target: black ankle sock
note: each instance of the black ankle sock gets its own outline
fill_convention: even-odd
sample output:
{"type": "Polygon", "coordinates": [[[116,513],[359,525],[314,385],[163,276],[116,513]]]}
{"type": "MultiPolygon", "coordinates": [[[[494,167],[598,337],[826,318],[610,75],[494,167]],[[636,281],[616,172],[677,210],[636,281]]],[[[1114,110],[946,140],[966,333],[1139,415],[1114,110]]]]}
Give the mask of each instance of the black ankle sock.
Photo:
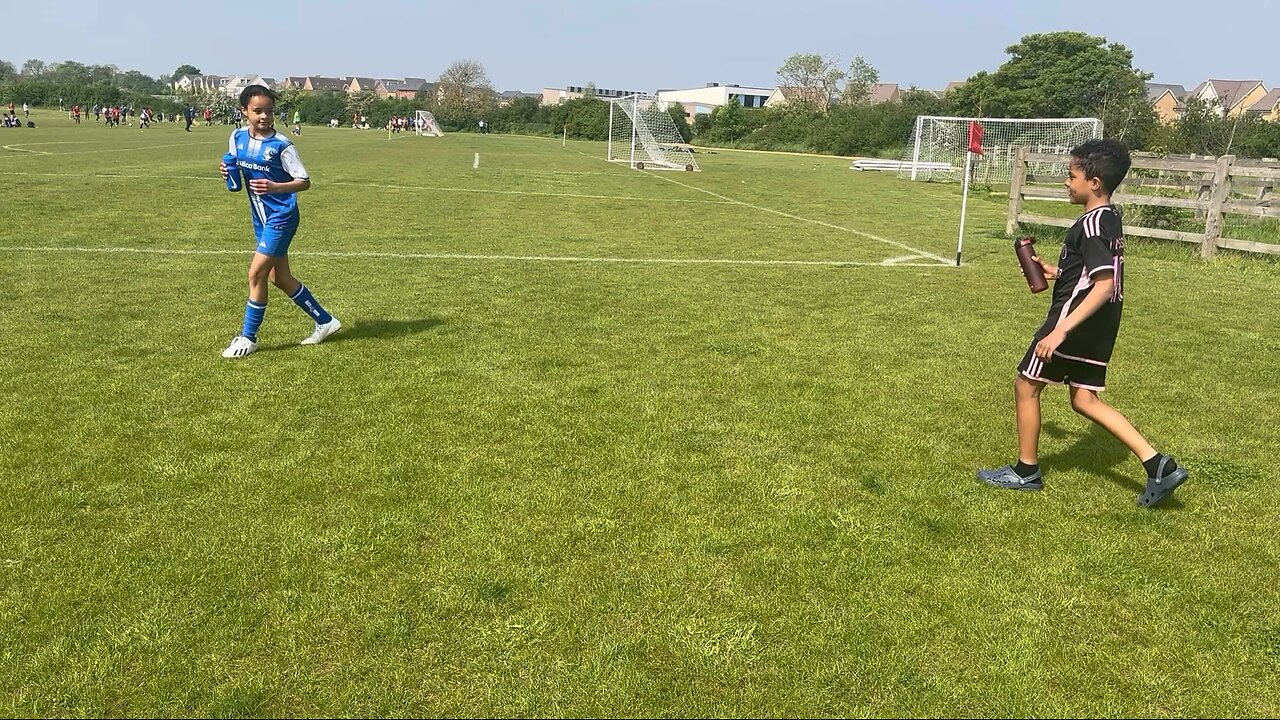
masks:
{"type": "MultiPolygon", "coordinates": [[[[1146,472],[1149,477],[1156,477],[1156,474],[1159,470],[1159,465],[1162,458],[1167,456],[1157,453],[1156,455],[1142,463],[1146,472]]],[[[1171,473],[1179,467],[1172,457],[1169,457],[1165,469],[1165,476],[1171,473]]]]}
{"type": "Polygon", "coordinates": [[[1030,477],[1040,470],[1038,464],[1027,464],[1019,460],[1018,460],[1014,467],[1014,472],[1024,479],[1030,477]]]}

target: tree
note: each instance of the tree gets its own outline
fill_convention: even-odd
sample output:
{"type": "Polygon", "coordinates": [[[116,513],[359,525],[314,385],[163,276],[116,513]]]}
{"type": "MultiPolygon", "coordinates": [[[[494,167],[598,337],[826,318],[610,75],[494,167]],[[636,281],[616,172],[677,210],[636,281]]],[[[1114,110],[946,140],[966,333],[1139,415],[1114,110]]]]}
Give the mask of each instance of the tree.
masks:
{"type": "Polygon", "coordinates": [[[346,109],[348,114],[354,116],[367,116],[377,96],[372,90],[362,90],[358,92],[348,94],[346,104],[346,109]]]}
{"type": "Polygon", "coordinates": [[[1010,58],[991,75],[981,71],[954,93],[960,112],[967,114],[1021,118],[1102,116],[1107,109],[1113,120],[1122,120],[1133,112],[1135,102],[1145,99],[1145,83],[1152,75],[1134,69],[1132,53],[1122,45],[1080,32],[1067,31],[1027,35],[1006,50],[1010,58]]]}
{"type": "Polygon", "coordinates": [[[837,60],[816,54],[795,54],[788,58],[777,72],[781,85],[802,89],[801,97],[788,100],[792,103],[808,105],[817,110],[825,110],[836,93],[839,81],[845,77],[845,73],[839,69],[837,60]]]}
{"type": "Polygon", "coordinates": [[[686,117],[686,111],[683,105],[677,101],[668,105],[667,110],[673,121],[681,137],[681,141],[687,143],[691,141],[692,137],[692,130],[686,117]]]}
{"type": "Polygon", "coordinates": [[[15,66],[11,62],[0,60],[0,83],[12,81],[17,79],[18,72],[15,66]]]}
{"type": "Polygon", "coordinates": [[[479,62],[472,60],[454,61],[438,78],[439,101],[437,106],[447,115],[460,115],[480,104],[487,97],[491,97],[493,93],[492,85],[488,78],[484,68],[479,62]]]}
{"type": "Polygon", "coordinates": [[[732,99],[725,104],[712,110],[711,115],[711,125],[706,137],[715,142],[731,142],[742,138],[748,132],[743,109],[737,100],[732,99]]]}
{"type": "Polygon", "coordinates": [[[844,90],[841,94],[841,101],[846,104],[859,104],[865,102],[869,98],[873,86],[879,82],[880,77],[877,69],[865,61],[861,56],[856,56],[850,65],[844,90]]]}
{"type": "Polygon", "coordinates": [[[171,81],[175,81],[185,75],[202,75],[201,70],[190,64],[182,64],[174,71],[171,77],[171,81]]]}
{"type": "Polygon", "coordinates": [[[47,70],[47,65],[44,61],[32,58],[26,61],[22,67],[21,74],[24,79],[31,79],[41,76],[47,70]]]}

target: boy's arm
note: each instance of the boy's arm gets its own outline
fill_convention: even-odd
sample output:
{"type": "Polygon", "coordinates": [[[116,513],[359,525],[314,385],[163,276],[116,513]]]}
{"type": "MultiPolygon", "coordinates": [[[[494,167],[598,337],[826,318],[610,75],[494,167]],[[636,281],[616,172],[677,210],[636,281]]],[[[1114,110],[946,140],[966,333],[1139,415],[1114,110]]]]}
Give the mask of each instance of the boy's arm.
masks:
{"type": "Polygon", "coordinates": [[[1047,361],[1066,338],[1068,334],[1076,328],[1111,300],[1114,278],[1110,271],[1100,271],[1097,275],[1089,292],[1077,307],[1071,312],[1043,339],[1036,344],[1035,356],[1047,361]]]}

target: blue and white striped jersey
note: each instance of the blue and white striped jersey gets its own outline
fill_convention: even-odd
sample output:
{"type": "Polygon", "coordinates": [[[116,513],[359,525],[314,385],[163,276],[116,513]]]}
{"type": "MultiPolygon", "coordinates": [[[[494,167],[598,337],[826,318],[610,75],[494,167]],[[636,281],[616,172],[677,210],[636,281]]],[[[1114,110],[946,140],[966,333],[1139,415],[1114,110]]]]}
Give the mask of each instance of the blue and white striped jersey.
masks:
{"type": "MultiPolygon", "coordinates": [[[[235,155],[247,189],[248,181],[256,179],[268,179],[275,182],[287,182],[297,179],[309,179],[308,174],[292,142],[278,131],[267,139],[258,139],[251,136],[249,129],[239,128],[234,131],[230,138],[228,152],[235,155]]],[[[298,216],[297,193],[259,195],[247,191],[255,226],[295,222],[298,216]]]]}

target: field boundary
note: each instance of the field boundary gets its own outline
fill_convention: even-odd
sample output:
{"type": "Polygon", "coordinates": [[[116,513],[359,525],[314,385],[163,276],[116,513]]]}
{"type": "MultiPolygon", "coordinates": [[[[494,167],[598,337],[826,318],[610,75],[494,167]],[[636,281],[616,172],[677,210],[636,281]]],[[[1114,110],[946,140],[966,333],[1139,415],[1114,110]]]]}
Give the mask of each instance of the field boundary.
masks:
{"type": "MultiPolygon", "coordinates": [[[[591,263],[604,264],[722,265],[755,266],[864,267],[901,267],[928,268],[951,267],[932,263],[912,263],[919,255],[905,256],[878,261],[710,258],[650,258],[591,256],[559,256],[359,251],[298,250],[291,252],[292,256],[313,257],[424,260],[591,263]]],[[[252,255],[252,250],[181,248],[145,248],[120,246],[98,247],[74,246],[0,246],[0,253],[51,253],[124,254],[189,256],[230,255],[252,255]]]]}

